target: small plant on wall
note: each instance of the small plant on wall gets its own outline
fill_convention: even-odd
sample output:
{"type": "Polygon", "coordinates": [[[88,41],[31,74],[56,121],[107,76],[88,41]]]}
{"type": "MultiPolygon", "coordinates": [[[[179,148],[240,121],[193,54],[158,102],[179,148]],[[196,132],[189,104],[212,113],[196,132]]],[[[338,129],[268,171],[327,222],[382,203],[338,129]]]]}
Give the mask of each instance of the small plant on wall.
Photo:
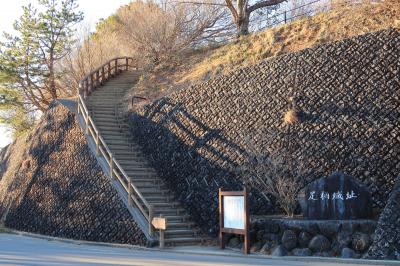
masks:
{"type": "Polygon", "coordinates": [[[293,217],[298,206],[297,197],[300,191],[304,186],[305,182],[304,178],[305,170],[302,157],[297,154],[292,152],[288,142],[285,147],[279,147],[273,144],[276,138],[275,134],[262,134],[262,140],[257,141],[257,143],[268,143],[266,148],[259,147],[255,142],[248,137],[247,140],[249,150],[251,151],[246,162],[240,169],[240,173],[244,176],[248,183],[254,187],[258,188],[267,195],[272,195],[288,217],[293,217]]]}

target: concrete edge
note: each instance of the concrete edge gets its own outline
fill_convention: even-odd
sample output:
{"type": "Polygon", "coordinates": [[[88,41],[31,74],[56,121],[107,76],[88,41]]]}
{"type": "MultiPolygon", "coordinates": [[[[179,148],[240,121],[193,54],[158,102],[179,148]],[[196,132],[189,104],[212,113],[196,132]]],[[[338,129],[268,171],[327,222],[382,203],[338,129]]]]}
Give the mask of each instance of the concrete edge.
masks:
{"type": "Polygon", "coordinates": [[[164,249],[154,248],[150,248],[142,246],[126,244],[111,243],[69,239],[57,237],[48,236],[32,233],[14,230],[12,229],[5,229],[3,233],[6,233],[35,238],[50,241],[54,241],[76,245],[84,245],[108,247],[120,248],[124,248],[141,251],[156,251],[170,253],[192,255],[218,256],[243,258],[247,257],[253,259],[258,259],[263,260],[267,259],[272,260],[308,262],[326,262],[346,265],[347,264],[370,265],[389,265],[400,266],[400,261],[388,260],[379,260],[357,259],[348,259],[329,257],[301,257],[289,256],[281,257],[257,254],[243,255],[239,250],[227,249],[236,253],[229,253],[217,252],[213,252],[201,250],[195,251],[196,246],[193,246],[193,250],[181,250],[178,248],[168,248],[164,249]]]}

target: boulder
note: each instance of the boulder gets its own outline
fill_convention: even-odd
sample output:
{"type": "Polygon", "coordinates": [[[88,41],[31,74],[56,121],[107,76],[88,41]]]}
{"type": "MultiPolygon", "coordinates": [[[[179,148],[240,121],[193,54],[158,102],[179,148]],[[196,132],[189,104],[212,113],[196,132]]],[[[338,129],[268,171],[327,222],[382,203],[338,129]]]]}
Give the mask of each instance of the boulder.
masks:
{"type": "Polygon", "coordinates": [[[227,246],[234,248],[238,248],[240,244],[240,242],[239,238],[235,237],[231,238],[228,242],[227,246]]]}
{"type": "Polygon", "coordinates": [[[325,252],[318,252],[314,253],[314,255],[312,256],[319,257],[330,257],[332,256],[328,253],[330,252],[323,251],[325,252]]]}
{"type": "Polygon", "coordinates": [[[285,249],[289,251],[293,249],[297,246],[297,238],[296,233],[291,230],[285,230],[283,234],[281,242],[282,242],[282,244],[285,248],[285,249]]]}
{"type": "Polygon", "coordinates": [[[342,249],[341,254],[341,258],[360,258],[360,255],[355,252],[355,251],[350,248],[345,247],[345,248],[342,249]]]}
{"type": "Polygon", "coordinates": [[[328,222],[320,223],[318,224],[319,230],[321,233],[321,234],[329,237],[333,237],[334,236],[338,233],[340,224],[338,222],[334,221],[326,221],[328,222]]]}
{"type": "Polygon", "coordinates": [[[269,254],[271,253],[271,249],[275,246],[277,246],[274,243],[270,242],[266,242],[262,247],[260,250],[260,253],[265,254],[269,254]]]}
{"type": "Polygon", "coordinates": [[[253,244],[250,249],[250,251],[251,253],[256,252],[258,252],[263,246],[262,242],[258,242],[254,244],[253,244]]]}
{"type": "Polygon", "coordinates": [[[289,253],[287,251],[282,245],[278,245],[278,246],[274,248],[271,254],[273,256],[279,256],[277,257],[285,256],[289,253]]]}
{"type": "Polygon", "coordinates": [[[314,252],[320,252],[329,251],[331,246],[331,245],[330,241],[324,236],[322,235],[318,235],[314,237],[313,237],[310,242],[308,247],[314,252]]]}
{"type": "Polygon", "coordinates": [[[311,256],[312,254],[311,250],[308,248],[296,248],[291,251],[294,257],[295,256],[303,256],[303,257],[307,256],[311,256]]]}
{"type": "Polygon", "coordinates": [[[352,246],[355,251],[362,252],[366,250],[370,245],[371,241],[369,235],[368,235],[364,233],[355,233],[352,238],[352,246]]]}
{"type": "Polygon", "coordinates": [[[264,239],[265,231],[263,230],[259,230],[256,234],[256,240],[259,241],[264,239]]]}
{"type": "Polygon", "coordinates": [[[264,240],[266,240],[270,242],[272,242],[276,244],[278,244],[280,241],[280,236],[277,234],[268,233],[264,235],[264,240]]]}
{"type": "Polygon", "coordinates": [[[299,233],[298,240],[300,246],[304,248],[307,247],[308,247],[310,241],[312,237],[308,232],[303,231],[299,233]]]}

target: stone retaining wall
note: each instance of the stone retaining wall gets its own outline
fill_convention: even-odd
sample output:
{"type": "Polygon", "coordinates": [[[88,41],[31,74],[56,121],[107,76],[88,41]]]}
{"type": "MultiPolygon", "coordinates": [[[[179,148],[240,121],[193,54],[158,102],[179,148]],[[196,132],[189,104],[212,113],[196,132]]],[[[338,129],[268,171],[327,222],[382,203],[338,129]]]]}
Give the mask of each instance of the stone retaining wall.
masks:
{"type": "Polygon", "coordinates": [[[400,260],[400,178],[399,178],[388,201],[386,206],[381,215],[379,219],[373,242],[366,257],[374,259],[393,259],[400,260]]]}
{"type": "MultiPolygon", "coordinates": [[[[400,170],[400,36],[398,31],[390,29],[313,48],[267,60],[216,78],[160,99],[131,113],[129,119],[134,139],[141,144],[146,155],[160,175],[174,192],[177,199],[187,208],[193,219],[206,231],[215,234],[218,229],[217,191],[220,186],[226,189],[240,189],[247,180],[233,172],[249,157],[249,147],[245,138],[250,135],[253,142],[260,147],[265,146],[263,132],[274,132],[274,142],[293,146],[295,154],[302,154],[308,170],[308,181],[330,174],[338,169],[357,178],[367,185],[373,196],[373,205],[378,211],[384,207],[400,170]],[[283,115],[291,108],[296,108],[301,122],[288,126],[283,123],[283,115]]],[[[272,196],[267,201],[257,187],[251,187],[251,214],[270,214],[278,212],[272,196]]]]}
{"type": "Polygon", "coordinates": [[[2,201],[2,213],[5,218],[5,225],[10,228],[40,234],[82,240],[146,245],[146,238],[133,219],[107,177],[102,171],[95,158],[91,153],[74,114],[70,112],[63,106],[55,104],[48,111],[27,141],[28,145],[17,168],[11,181],[7,183],[1,183],[2,189],[8,192],[10,196],[2,201]]]}
{"type": "MultiPolygon", "coordinates": [[[[356,220],[338,221],[332,220],[328,221],[295,219],[261,218],[256,218],[251,221],[250,237],[251,235],[251,252],[258,252],[269,255],[278,256],[308,256],[331,257],[333,256],[345,258],[360,258],[365,255],[372,242],[376,225],[376,221],[370,220],[356,220]]],[[[243,243],[240,238],[234,236],[228,240],[228,246],[235,248],[242,248],[243,243]]]]}

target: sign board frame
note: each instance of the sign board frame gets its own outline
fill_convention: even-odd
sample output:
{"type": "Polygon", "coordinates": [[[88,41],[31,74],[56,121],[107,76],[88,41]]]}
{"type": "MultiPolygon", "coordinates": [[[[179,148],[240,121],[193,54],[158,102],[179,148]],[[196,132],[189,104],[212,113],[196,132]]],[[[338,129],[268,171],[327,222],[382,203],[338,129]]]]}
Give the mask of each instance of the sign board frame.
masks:
{"type": "Polygon", "coordinates": [[[223,191],[221,187],[219,190],[219,204],[220,226],[219,238],[220,242],[220,248],[223,249],[225,248],[225,239],[224,237],[226,233],[231,234],[236,234],[244,236],[244,253],[249,255],[250,251],[249,226],[249,211],[248,196],[247,187],[242,191],[223,191]],[[224,227],[224,212],[225,214],[224,197],[226,196],[239,196],[243,197],[244,201],[243,211],[244,213],[244,229],[230,228],[224,227]]]}

